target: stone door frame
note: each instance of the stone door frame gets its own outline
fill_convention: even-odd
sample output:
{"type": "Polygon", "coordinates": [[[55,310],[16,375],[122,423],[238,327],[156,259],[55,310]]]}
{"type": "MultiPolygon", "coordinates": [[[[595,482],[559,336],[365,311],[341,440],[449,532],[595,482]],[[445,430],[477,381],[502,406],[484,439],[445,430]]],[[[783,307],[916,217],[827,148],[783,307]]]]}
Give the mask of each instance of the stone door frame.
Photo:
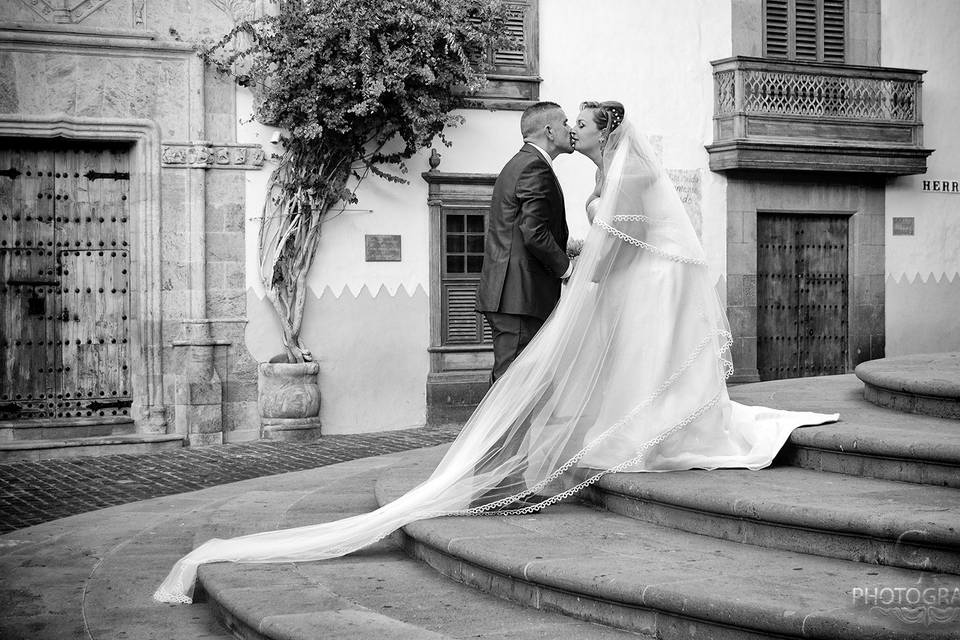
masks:
{"type": "Polygon", "coordinates": [[[162,324],[160,308],[160,217],[161,213],[160,160],[161,155],[160,132],[154,121],[143,119],[91,118],[54,114],[43,116],[0,116],[0,136],[35,141],[62,139],[81,141],[104,141],[129,143],[130,183],[129,209],[130,221],[131,316],[129,353],[133,402],[131,413],[140,432],[165,433],[166,425],[162,380],[162,324]]]}

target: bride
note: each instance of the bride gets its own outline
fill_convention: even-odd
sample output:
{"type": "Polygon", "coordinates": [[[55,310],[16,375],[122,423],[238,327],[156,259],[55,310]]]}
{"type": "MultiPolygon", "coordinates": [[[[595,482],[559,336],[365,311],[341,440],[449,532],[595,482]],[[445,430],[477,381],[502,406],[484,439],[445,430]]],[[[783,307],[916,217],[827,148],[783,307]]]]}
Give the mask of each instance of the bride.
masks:
{"type": "Polygon", "coordinates": [[[572,495],[609,473],[740,467],[759,469],[769,465],[794,428],[838,420],[839,416],[744,406],[730,400],[724,383],[732,372],[729,328],[707,268],[704,252],[675,190],[644,137],[632,125],[619,102],[585,102],[576,123],[577,150],[598,164],[597,186],[586,208],[592,224],[571,278],[556,309],[531,342],[487,394],[430,477],[397,500],[369,513],[329,523],[208,541],[178,561],[153,597],[162,602],[190,603],[199,564],[224,561],[259,563],[312,561],[341,556],[379,540],[411,521],[439,516],[531,513],[572,495]]]}

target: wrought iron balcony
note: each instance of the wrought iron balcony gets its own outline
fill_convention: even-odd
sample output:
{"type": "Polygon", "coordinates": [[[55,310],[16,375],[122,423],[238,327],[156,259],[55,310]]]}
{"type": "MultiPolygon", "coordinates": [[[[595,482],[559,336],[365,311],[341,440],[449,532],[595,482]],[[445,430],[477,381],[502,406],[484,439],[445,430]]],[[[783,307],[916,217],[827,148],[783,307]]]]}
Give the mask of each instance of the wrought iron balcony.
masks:
{"type": "Polygon", "coordinates": [[[901,175],[925,173],[927,157],[933,150],[923,148],[921,103],[923,71],[820,63],[803,63],[760,58],[734,57],[713,62],[715,93],[714,118],[714,143],[707,146],[713,171],[762,170],[849,172],[901,175]]]}

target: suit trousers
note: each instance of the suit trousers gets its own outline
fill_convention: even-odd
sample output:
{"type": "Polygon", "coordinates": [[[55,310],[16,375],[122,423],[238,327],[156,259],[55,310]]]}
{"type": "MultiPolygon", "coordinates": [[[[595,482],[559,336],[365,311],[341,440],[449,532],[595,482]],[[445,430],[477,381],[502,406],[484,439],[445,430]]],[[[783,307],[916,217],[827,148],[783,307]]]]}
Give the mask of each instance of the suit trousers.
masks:
{"type": "Polygon", "coordinates": [[[544,319],[532,316],[491,312],[483,312],[492,330],[494,354],[494,364],[491,373],[491,384],[501,377],[510,365],[531,340],[544,323],[544,319]]]}

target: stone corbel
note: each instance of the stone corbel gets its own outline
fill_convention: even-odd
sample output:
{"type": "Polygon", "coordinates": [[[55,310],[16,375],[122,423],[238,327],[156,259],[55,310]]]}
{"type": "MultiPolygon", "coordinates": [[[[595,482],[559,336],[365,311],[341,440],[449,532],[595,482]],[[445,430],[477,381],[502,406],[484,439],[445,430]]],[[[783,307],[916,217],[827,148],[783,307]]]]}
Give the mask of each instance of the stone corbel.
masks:
{"type": "Polygon", "coordinates": [[[216,144],[206,141],[195,141],[197,142],[163,144],[161,151],[161,165],[165,168],[236,169],[257,170],[263,166],[265,157],[262,147],[258,144],[216,144]]]}

